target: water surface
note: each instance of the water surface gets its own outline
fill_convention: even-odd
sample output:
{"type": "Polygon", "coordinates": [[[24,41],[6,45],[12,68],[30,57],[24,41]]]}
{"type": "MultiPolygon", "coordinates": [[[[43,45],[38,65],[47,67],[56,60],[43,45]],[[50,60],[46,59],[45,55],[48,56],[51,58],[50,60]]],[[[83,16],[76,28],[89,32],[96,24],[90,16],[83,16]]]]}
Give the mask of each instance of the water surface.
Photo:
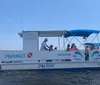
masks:
{"type": "Polygon", "coordinates": [[[7,72],[7,71],[5,72],[0,72],[0,85],[100,85],[100,71],[96,71],[80,72],[75,72],[59,71],[11,71],[7,72]]]}

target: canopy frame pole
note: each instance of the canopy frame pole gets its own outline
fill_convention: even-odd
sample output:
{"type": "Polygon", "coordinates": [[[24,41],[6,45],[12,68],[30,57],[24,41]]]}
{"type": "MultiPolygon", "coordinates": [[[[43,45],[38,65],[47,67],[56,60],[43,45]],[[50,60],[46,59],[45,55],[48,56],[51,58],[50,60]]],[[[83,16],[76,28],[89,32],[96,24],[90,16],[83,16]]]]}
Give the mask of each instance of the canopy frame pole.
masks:
{"type": "Polygon", "coordinates": [[[84,49],[85,48],[84,44],[85,43],[87,39],[86,38],[83,42],[82,44],[81,42],[81,45],[77,48],[80,48],[83,44],[84,49]]]}
{"type": "Polygon", "coordinates": [[[72,39],[73,41],[74,36],[72,36],[71,41],[70,39],[69,44],[71,44],[72,39]]]}
{"type": "Polygon", "coordinates": [[[60,51],[60,37],[58,35],[58,45],[60,51]]]}
{"type": "Polygon", "coordinates": [[[63,49],[64,45],[66,45],[67,41],[69,42],[68,38],[67,37],[65,42],[65,39],[62,47],[61,50],[63,49]]]}
{"type": "Polygon", "coordinates": [[[96,35],[91,42],[92,43],[94,41],[98,34],[96,34],[96,35]]]}
{"type": "MultiPolygon", "coordinates": [[[[76,40],[81,44],[82,44],[79,40],[75,37],[76,40]]],[[[84,47],[84,46],[83,45],[83,47],[84,47]]]]}
{"type": "Polygon", "coordinates": [[[75,34],[76,36],[76,32],[73,36],[71,32],[70,32],[72,36],[71,40],[70,40],[69,44],[71,44],[71,42],[74,37],[75,34]]]}
{"type": "Polygon", "coordinates": [[[66,44],[68,40],[69,45],[70,43],[70,42],[68,38],[66,38],[66,44]]]}
{"type": "Polygon", "coordinates": [[[99,40],[98,33],[97,36],[98,44],[100,41],[99,40]]]}
{"type": "Polygon", "coordinates": [[[65,40],[63,35],[63,45],[65,51],[65,40]]]}

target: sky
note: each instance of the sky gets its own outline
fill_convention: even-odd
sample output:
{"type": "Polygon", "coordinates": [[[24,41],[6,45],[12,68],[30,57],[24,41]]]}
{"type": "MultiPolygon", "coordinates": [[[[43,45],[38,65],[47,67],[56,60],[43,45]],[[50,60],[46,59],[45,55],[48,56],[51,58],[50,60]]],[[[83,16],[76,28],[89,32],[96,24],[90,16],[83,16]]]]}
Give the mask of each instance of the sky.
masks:
{"type": "MultiPolygon", "coordinates": [[[[60,29],[64,30],[77,29],[100,29],[100,0],[0,0],[0,49],[3,50],[7,49],[8,50],[15,50],[22,49],[23,45],[22,44],[22,37],[21,39],[18,35],[18,32],[20,32],[23,30],[41,30],[60,29]]],[[[51,38],[50,40],[52,41],[51,38]]]]}

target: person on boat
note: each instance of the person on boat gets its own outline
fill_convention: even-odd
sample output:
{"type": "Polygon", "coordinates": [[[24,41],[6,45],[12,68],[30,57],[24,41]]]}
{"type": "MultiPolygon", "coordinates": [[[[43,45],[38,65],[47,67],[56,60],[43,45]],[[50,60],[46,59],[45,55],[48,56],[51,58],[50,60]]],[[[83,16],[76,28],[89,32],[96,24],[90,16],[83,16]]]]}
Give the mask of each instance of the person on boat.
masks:
{"type": "Polygon", "coordinates": [[[49,51],[53,51],[53,45],[50,45],[49,50],[49,51]]]}
{"type": "Polygon", "coordinates": [[[70,51],[70,44],[68,44],[67,47],[66,51],[70,51]]]}
{"type": "Polygon", "coordinates": [[[46,37],[44,41],[43,41],[41,45],[41,49],[39,50],[44,51],[49,50],[49,47],[46,43],[48,40],[46,37]]]}
{"type": "Polygon", "coordinates": [[[54,50],[57,50],[57,47],[55,47],[54,50]]]}
{"type": "Polygon", "coordinates": [[[99,47],[97,47],[97,50],[99,50],[99,47]]]}
{"type": "Polygon", "coordinates": [[[91,46],[91,50],[96,50],[96,48],[94,44],[91,46]]]}
{"type": "Polygon", "coordinates": [[[74,42],[73,44],[72,42],[71,48],[72,50],[73,46],[75,46],[74,42]]]}
{"type": "Polygon", "coordinates": [[[89,47],[87,45],[85,48],[85,61],[89,61],[89,47]]]}
{"type": "Polygon", "coordinates": [[[71,47],[71,49],[72,51],[77,50],[78,50],[76,45],[73,43],[71,47]]]}

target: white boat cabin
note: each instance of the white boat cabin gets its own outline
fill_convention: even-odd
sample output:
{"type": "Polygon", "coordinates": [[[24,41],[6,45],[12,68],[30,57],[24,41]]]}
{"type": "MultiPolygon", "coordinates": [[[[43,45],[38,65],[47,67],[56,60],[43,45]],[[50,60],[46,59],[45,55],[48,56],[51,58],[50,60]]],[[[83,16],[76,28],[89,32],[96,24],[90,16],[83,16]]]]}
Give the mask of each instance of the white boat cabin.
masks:
{"type": "MultiPolygon", "coordinates": [[[[33,51],[31,52],[39,51],[39,37],[47,37],[45,38],[50,37],[59,37],[57,38],[61,37],[65,37],[63,36],[66,31],[67,30],[52,30],[50,31],[24,31],[21,33],[19,33],[20,37],[24,38],[23,39],[23,50],[26,51],[33,51]]],[[[58,41],[58,45],[60,45],[59,39],[58,41]]]]}

